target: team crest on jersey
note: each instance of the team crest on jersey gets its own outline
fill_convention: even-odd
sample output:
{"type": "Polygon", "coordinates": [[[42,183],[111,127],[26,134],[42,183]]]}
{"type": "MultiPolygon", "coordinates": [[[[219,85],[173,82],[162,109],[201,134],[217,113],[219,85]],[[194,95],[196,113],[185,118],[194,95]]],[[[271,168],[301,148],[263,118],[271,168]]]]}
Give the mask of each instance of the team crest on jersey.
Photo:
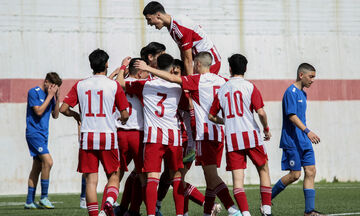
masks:
{"type": "Polygon", "coordinates": [[[289,164],[291,167],[295,166],[295,161],[294,160],[290,160],[289,163],[289,164]]]}
{"type": "Polygon", "coordinates": [[[42,146],[41,148],[40,146],[38,149],[39,152],[42,152],[43,150],[42,146]]]}
{"type": "Polygon", "coordinates": [[[44,102],[44,99],[40,99],[41,102],[44,102]]]}

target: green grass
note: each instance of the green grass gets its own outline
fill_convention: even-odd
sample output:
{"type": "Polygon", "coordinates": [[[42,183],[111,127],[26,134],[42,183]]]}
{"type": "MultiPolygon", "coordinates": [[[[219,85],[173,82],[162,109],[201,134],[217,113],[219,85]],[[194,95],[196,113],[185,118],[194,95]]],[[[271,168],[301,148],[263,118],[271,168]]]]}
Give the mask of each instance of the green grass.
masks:
{"type": "MultiPolygon", "coordinates": [[[[360,183],[316,183],[316,207],[319,211],[330,214],[341,213],[347,213],[360,212],[360,183]]],[[[79,207],[79,195],[75,194],[51,194],[49,199],[59,203],[54,203],[56,208],[52,210],[23,210],[23,203],[26,199],[25,195],[19,196],[0,196],[0,215],[29,215],[33,216],[38,215],[49,215],[53,216],[62,215],[72,215],[87,216],[87,210],[81,209],[79,207]]],[[[273,202],[273,214],[278,216],[281,215],[303,215],[304,203],[303,193],[301,184],[296,184],[289,187],[280,194],[273,202]]],[[[251,215],[259,215],[260,196],[259,194],[259,186],[246,186],[246,192],[250,209],[251,215]]],[[[171,215],[175,215],[174,209],[174,205],[171,192],[170,190],[166,198],[163,202],[162,211],[164,216],[171,215]]],[[[195,216],[202,215],[202,208],[194,203],[190,202],[189,209],[190,209],[189,214],[195,216]]],[[[143,203],[141,212],[145,216],[145,208],[143,203]]],[[[223,216],[227,215],[225,210],[219,214],[223,216]]],[[[99,204],[100,202],[101,195],[99,195],[99,204]]]]}

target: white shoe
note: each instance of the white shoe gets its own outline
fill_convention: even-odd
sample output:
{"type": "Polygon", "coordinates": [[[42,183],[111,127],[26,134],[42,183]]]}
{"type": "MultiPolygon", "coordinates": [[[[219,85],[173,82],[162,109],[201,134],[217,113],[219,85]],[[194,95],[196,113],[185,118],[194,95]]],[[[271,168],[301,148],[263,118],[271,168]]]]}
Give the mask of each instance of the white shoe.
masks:
{"type": "Polygon", "coordinates": [[[82,209],[86,209],[87,208],[86,201],[85,197],[81,197],[80,200],[80,208],[82,209]]]}
{"type": "Polygon", "coordinates": [[[120,205],[117,201],[115,202],[114,202],[113,206],[114,208],[118,206],[120,206],[120,205]]]}
{"type": "Polygon", "coordinates": [[[107,216],[104,210],[101,210],[98,215],[99,216],[107,216]]]}
{"type": "Polygon", "coordinates": [[[221,212],[222,208],[222,206],[218,203],[214,203],[214,205],[211,212],[211,216],[215,216],[219,213],[221,212]]]}

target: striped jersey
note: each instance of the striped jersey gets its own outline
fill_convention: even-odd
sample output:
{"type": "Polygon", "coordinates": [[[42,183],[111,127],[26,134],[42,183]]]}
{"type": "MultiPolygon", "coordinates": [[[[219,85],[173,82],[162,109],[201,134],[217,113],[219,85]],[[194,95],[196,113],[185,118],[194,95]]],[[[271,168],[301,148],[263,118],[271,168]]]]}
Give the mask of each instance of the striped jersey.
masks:
{"type": "Polygon", "coordinates": [[[254,118],[253,112],[263,107],[264,106],[261,94],[254,84],[240,77],[233,77],[219,89],[218,93],[211,107],[210,114],[216,116],[219,111],[222,110],[224,114],[225,131],[227,147],[227,151],[230,152],[238,150],[253,148],[263,144],[260,134],[260,130],[254,118]]]}
{"type": "Polygon", "coordinates": [[[95,75],[91,77],[77,82],[71,89],[63,101],[72,107],[78,104],[80,108],[81,122],[80,148],[84,150],[109,150],[118,148],[117,141],[117,137],[114,114],[115,107],[119,110],[125,110],[129,105],[124,92],[118,82],[115,81],[108,78],[104,75],[95,75]]]}

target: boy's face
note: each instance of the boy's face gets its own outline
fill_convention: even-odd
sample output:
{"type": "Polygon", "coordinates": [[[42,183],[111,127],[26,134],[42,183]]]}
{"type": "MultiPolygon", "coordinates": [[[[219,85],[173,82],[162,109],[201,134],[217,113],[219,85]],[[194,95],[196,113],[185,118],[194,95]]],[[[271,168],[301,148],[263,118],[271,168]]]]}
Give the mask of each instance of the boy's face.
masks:
{"type": "Polygon", "coordinates": [[[160,55],[165,53],[165,51],[162,51],[154,55],[150,54],[149,54],[148,58],[149,62],[149,65],[154,68],[157,68],[157,59],[160,55]]]}
{"type": "Polygon", "coordinates": [[[304,72],[300,72],[299,76],[301,81],[302,85],[303,86],[307,88],[309,88],[314,81],[316,74],[316,72],[314,71],[305,70],[304,72]]]}
{"type": "Polygon", "coordinates": [[[181,68],[178,66],[174,66],[172,71],[170,72],[173,74],[180,77],[181,75],[181,68]]]}
{"type": "Polygon", "coordinates": [[[52,83],[48,80],[45,79],[44,84],[44,88],[45,92],[47,92],[50,85],[52,84],[54,83],[52,83]]]}
{"type": "Polygon", "coordinates": [[[154,14],[149,14],[145,15],[145,19],[147,20],[147,24],[151,26],[153,26],[154,25],[156,29],[160,30],[161,29],[164,27],[164,23],[163,22],[160,18],[161,14],[162,13],[158,12],[154,14]]]}

